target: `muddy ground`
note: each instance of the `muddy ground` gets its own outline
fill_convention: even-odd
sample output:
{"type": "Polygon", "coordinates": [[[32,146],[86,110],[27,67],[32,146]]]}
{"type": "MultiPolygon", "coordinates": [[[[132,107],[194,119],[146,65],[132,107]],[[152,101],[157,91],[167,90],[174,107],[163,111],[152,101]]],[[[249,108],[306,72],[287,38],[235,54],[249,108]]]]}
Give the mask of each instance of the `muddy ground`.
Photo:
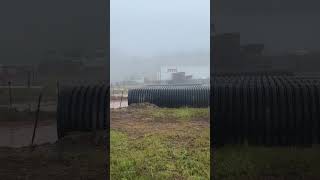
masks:
{"type": "Polygon", "coordinates": [[[52,180],[58,179],[62,180],[91,179],[93,180],[105,178],[105,156],[104,145],[95,145],[91,139],[91,135],[83,135],[79,136],[67,137],[65,140],[58,143],[50,144],[45,144],[33,147],[15,148],[0,148],[0,179],[13,180],[18,179],[29,180],[41,180],[45,179],[52,180]]]}
{"type": "Polygon", "coordinates": [[[128,107],[128,101],[126,100],[121,100],[123,101],[119,100],[111,100],[110,104],[110,108],[112,109],[123,108],[128,107]]]}
{"type": "MultiPolygon", "coordinates": [[[[0,117],[0,147],[21,147],[30,145],[31,143],[32,136],[35,123],[36,112],[32,111],[18,111],[15,109],[2,108],[0,111],[1,116],[0,117]]],[[[55,142],[57,139],[56,117],[55,112],[51,112],[41,111],[39,115],[38,125],[37,125],[34,144],[52,143],[55,142]]]]}
{"type": "MultiPolygon", "coordinates": [[[[161,108],[148,104],[133,105],[128,107],[111,109],[111,165],[111,179],[209,179],[210,173],[210,114],[209,109],[185,108],[161,108]]],[[[33,148],[29,147],[15,148],[22,145],[27,147],[30,143],[33,125],[34,114],[25,113],[12,115],[7,117],[20,120],[11,121],[0,121],[0,139],[4,146],[12,145],[9,147],[0,147],[0,179],[30,179],[35,180],[50,179],[105,179],[106,155],[105,146],[103,139],[105,133],[100,131],[99,140],[90,133],[72,133],[62,141],[56,142],[55,117],[51,114],[42,114],[36,138],[37,146],[33,148]]],[[[319,179],[320,160],[319,147],[309,148],[285,148],[277,147],[273,148],[232,146],[228,146],[217,150],[216,154],[216,172],[219,179],[268,179],[272,180],[289,179],[299,179],[312,180],[319,179]]]]}
{"type": "MultiPolygon", "coordinates": [[[[36,180],[49,179],[105,179],[106,156],[105,145],[101,139],[105,133],[100,134],[101,138],[98,144],[92,134],[88,133],[76,133],[69,136],[63,140],[57,142],[56,131],[55,116],[49,113],[42,112],[40,118],[35,141],[38,145],[34,147],[29,147],[31,139],[34,122],[34,113],[23,112],[6,113],[7,118],[2,118],[0,122],[0,161],[0,179],[32,179],[36,180]]],[[[116,133],[123,133],[136,140],[142,142],[140,148],[143,148],[145,142],[149,140],[146,136],[155,136],[155,138],[166,138],[172,143],[169,147],[177,147],[177,158],[180,158],[183,163],[184,152],[179,150],[192,148],[196,141],[196,137],[205,134],[205,147],[209,147],[208,142],[209,131],[203,131],[204,129],[208,130],[209,126],[209,117],[205,116],[198,118],[190,116],[186,114],[177,115],[175,111],[162,110],[151,105],[134,105],[127,108],[119,108],[111,110],[111,122],[112,136],[116,133]],[[186,122],[182,119],[186,117],[186,122]]],[[[111,175],[112,179],[121,179],[125,177],[135,179],[139,177],[143,179],[153,179],[158,176],[167,177],[171,177],[174,179],[185,179],[182,177],[190,177],[188,167],[181,164],[182,169],[178,169],[174,172],[167,175],[160,174],[161,170],[150,176],[150,169],[137,165],[130,165],[125,167],[133,168],[137,167],[135,175],[126,175],[126,169],[122,169],[121,163],[126,163],[127,155],[135,149],[130,149],[126,152],[122,152],[123,145],[123,141],[111,138],[117,142],[111,144],[112,149],[120,147],[118,154],[114,154],[113,159],[121,164],[113,163],[111,175]]],[[[202,174],[208,177],[209,167],[207,160],[202,172],[194,174],[202,174]]],[[[160,165],[164,166],[167,164],[180,165],[171,160],[160,165]]],[[[208,159],[208,148],[205,154],[206,159],[208,159]]],[[[154,147],[147,145],[145,149],[154,147]]],[[[162,149],[155,146],[157,151],[162,149]]],[[[150,167],[147,161],[144,164],[150,167]]],[[[149,161],[155,165],[154,160],[149,161]]],[[[160,146],[164,145],[159,140],[160,146]]],[[[154,139],[156,143],[159,139],[154,139]]],[[[166,148],[162,150],[167,150],[171,148],[166,148]]],[[[139,151],[143,154],[146,152],[139,151]]],[[[146,160],[150,157],[146,156],[146,160]]]]}
{"type": "Polygon", "coordinates": [[[174,131],[184,133],[186,133],[191,130],[200,131],[204,128],[208,128],[210,124],[209,122],[210,118],[209,116],[193,117],[189,120],[185,120],[187,121],[177,119],[174,115],[166,114],[166,115],[162,117],[152,113],[162,110],[161,108],[148,104],[143,104],[141,105],[133,105],[127,108],[115,109],[111,111],[111,127],[113,130],[117,130],[128,133],[132,137],[139,137],[149,133],[166,133],[170,131],[174,131]]]}
{"type": "Polygon", "coordinates": [[[23,112],[7,111],[2,109],[0,120],[0,180],[14,180],[18,179],[25,180],[42,180],[46,179],[51,180],[60,179],[58,180],[99,179],[105,179],[105,160],[106,156],[105,149],[105,143],[101,140],[106,132],[99,132],[100,141],[90,133],[72,133],[62,140],[57,141],[57,134],[55,113],[49,112],[41,112],[35,138],[34,146],[30,147],[34,125],[35,112],[23,112]]]}

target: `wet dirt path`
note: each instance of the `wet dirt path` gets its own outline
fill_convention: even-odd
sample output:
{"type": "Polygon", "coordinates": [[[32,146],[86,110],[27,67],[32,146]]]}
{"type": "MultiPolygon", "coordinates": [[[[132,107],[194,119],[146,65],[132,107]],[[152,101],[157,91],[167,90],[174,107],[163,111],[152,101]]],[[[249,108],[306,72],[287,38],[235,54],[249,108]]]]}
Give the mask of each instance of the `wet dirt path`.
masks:
{"type": "Polygon", "coordinates": [[[117,109],[121,107],[121,108],[124,107],[128,107],[128,101],[127,100],[123,100],[122,102],[119,100],[111,100],[110,104],[110,108],[113,109],[117,109]]]}
{"type": "MultiPolygon", "coordinates": [[[[0,147],[20,147],[27,146],[31,144],[32,135],[34,126],[33,122],[29,121],[31,122],[1,122],[0,125],[0,147]]],[[[57,134],[56,125],[54,121],[52,120],[46,120],[48,121],[43,121],[39,122],[36,132],[34,143],[35,144],[54,143],[57,139],[57,134]]]]}

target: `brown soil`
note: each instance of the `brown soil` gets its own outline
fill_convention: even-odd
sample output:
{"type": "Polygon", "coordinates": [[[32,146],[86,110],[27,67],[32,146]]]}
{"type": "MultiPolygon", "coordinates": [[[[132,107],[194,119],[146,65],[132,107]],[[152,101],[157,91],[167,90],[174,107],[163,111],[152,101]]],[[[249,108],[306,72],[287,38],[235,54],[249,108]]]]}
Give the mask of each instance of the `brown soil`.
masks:
{"type": "Polygon", "coordinates": [[[43,180],[44,179],[52,180],[57,179],[61,180],[96,179],[105,179],[105,160],[106,158],[103,143],[95,144],[91,135],[80,133],[83,135],[72,136],[53,144],[44,144],[40,146],[19,148],[0,148],[0,179],[12,180],[17,179],[43,180]]]}
{"type": "MultiPolygon", "coordinates": [[[[93,138],[93,134],[75,133],[70,135],[66,138],[57,142],[52,142],[52,144],[44,144],[34,147],[12,148],[4,147],[0,148],[0,179],[12,180],[17,179],[26,179],[39,180],[46,179],[50,180],[56,179],[60,180],[87,179],[106,179],[105,166],[106,153],[103,138],[104,133],[102,132],[93,138]]],[[[192,132],[197,131],[201,132],[204,128],[208,128],[209,124],[209,117],[205,119],[186,121],[177,121],[174,119],[156,119],[149,113],[159,107],[148,104],[141,104],[137,105],[133,105],[127,108],[117,109],[111,110],[111,128],[116,129],[120,131],[124,131],[133,137],[140,137],[152,133],[161,133],[168,134],[173,139],[173,143],[178,142],[182,145],[194,140],[195,137],[191,137],[192,132]]],[[[33,121],[19,121],[13,122],[1,121],[0,127],[6,128],[29,127],[33,127],[33,121]]],[[[39,127],[50,126],[54,126],[54,120],[41,121],[39,127]]],[[[29,143],[30,137],[30,128],[25,133],[19,137],[26,136],[29,143]]],[[[42,131],[44,135],[49,132],[42,131]]]]}
{"type": "Polygon", "coordinates": [[[46,179],[50,180],[59,179],[57,180],[100,179],[106,179],[105,166],[106,153],[101,138],[103,133],[93,138],[92,134],[82,133],[72,133],[62,140],[57,141],[57,132],[55,114],[41,111],[34,143],[38,145],[31,148],[30,145],[34,126],[35,112],[20,112],[4,110],[1,112],[0,123],[0,180],[14,180],[18,179],[29,180],[42,180],[46,179]]]}
{"type": "MultiPolygon", "coordinates": [[[[11,110],[4,111],[0,112],[1,113],[0,122],[0,147],[17,147],[28,146],[31,142],[34,127],[35,117],[35,112],[24,111],[22,112],[17,112],[11,109],[11,110]]],[[[34,144],[52,143],[57,140],[57,130],[56,126],[55,113],[51,112],[40,112],[37,129],[36,130],[35,139],[34,144]]]]}
{"type": "Polygon", "coordinates": [[[151,104],[145,103],[143,104],[131,104],[128,108],[118,109],[113,109],[111,112],[111,129],[117,130],[128,133],[132,137],[140,137],[146,134],[159,133],[163,133],[170,134],[171,131],[175,134],[180,134],[182,138],[183,136],[187,134],[191,131],[200,131],[210,126],[209,120],[210,118],[208,117],[204,119],[199,119],[188,121],[178,121],[175,119],[161,119],[153,117],[151,113],[154,109],[159,107],[151,104]],[[176,131],[180,131],[179,133],[176,131]]]}

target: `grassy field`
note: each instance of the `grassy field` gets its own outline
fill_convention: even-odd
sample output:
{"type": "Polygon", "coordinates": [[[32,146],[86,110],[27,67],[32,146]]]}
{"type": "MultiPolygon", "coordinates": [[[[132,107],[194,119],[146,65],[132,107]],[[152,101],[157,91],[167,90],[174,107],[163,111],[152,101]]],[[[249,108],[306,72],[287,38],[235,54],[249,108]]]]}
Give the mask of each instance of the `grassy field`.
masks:
{"type": "MultiPolygon", "coordinates": [[[[185,179],[196,180],[209,179],[210,173],[210,122],[209,109],[182,108],[176,109],[159,108],[149,105],[135,105],[127,108],[111,110],[111,180],[126,180],[173,179],[185,179]]],[[[28,148],[0,148],[0,179],[84,179],[105,179],[105,152],[103,144],[94,145],[91,135],[83,134],[76,134],[58,143],[38,146],[32,151],[28,148]]],[[[262,179],[269,180],[301,180],[320,180],[320,147],[306,148],[292,148],[278,147],[270,148],[243,146],[226,146],[215,151],[215,172],[218,180],[245,180],[249,179],[256,180],[262,179]]]]}
{"type": "MultiPolygon", "coordinates": [[[[183,108],[177,109],[134,107],[129,109],[116,110],[112,111],[111,134],[111,175],[112,179],[209,179],[210,169],[210,136],[209,109],[201,109],[183,108]]],[[[291,180],[316,180],[320,179],[320,147],[306,148],[299,148],[277,147],[270,148],[262,147],[253,147],[252,146],[227,146],[218,149],[215,153],[215,166],[216,178],[220,180],[245,180],[249,179],[256,180],[282,180],[286,179],[291,180]]]]}
{"type": "Polygon", "coordinates": [[[126,109],[112,111],[111,118],[111,125],[112,129],[111,134],[111,179],[190,179],[209,179],[210,171],[210,164],[209,113],[208,109],[188,109],[190,108],[174,109],[144,108],[126,109]]]}
{"type": "Polygon", "coordinates": [[[306,148],[291,148],[277,147],[271,148],[240,146],[230,146],[228,147],[224,147],[216,151],[216,175],[218,179],[268,179],[272,180],[281,179],[298,179],[313,180],[320,179],[320,147],[306,148]]]}

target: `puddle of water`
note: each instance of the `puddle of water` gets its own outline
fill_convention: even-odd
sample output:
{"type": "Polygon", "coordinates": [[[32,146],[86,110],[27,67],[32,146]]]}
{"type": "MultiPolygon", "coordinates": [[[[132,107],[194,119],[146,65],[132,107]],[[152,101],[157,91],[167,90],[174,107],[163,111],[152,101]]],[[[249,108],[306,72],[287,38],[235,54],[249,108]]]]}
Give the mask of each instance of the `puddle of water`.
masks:
{"type": "Polygon", "coordinates": [[[122,102],[118,100],[112,100],[110,103],[110,108],[115,109],[120,108],[120,104],[121,102],[121,107],[128,107],[128,101],[127,100],[123,100],[122,102]]]}
{"type": "MultiPolygon", "coordinates": [[[[2,122],[4,123],[0,125],[0,147],[18,147],[29,146],[31,143],[32,135],[34,126],[33,121],[29,121],[31,122],[7,122],[9,123],[2,122]]],[[[34,144],[53,143],[57,141],[57,130],[55,122],[49,121],[41,121],[43,122],[39,122],[36,132],[35,141],[34,139],[34,144]]],[[[123,99],[122,103],[120,100],[115,100],[110,102],[110,107],[115,109],[116,108],[120,108],[120,101],[121,103],[121,107],[127,107],[128,105],[128,101],[123,99]]],[[[55,109],[55,105],[54,106],[47,109],[51,109],[48,111],[55,109]]]]}
{"type": "MultiPolygon", "coordinates": [[[[32,143],[31,142],[33,131],[33,126],[32,122],[27,124],[13,125],[0,127],[0,147],[19,147],[28,146],[32,143]]],[[[54,123],[49,123],[43,124],[45,123],[40,123],[37,128],[35,137],[34,142],[34,144],[53,143],[58,140],[57,139],[57,133],[56,124],[54,123]]]]}

